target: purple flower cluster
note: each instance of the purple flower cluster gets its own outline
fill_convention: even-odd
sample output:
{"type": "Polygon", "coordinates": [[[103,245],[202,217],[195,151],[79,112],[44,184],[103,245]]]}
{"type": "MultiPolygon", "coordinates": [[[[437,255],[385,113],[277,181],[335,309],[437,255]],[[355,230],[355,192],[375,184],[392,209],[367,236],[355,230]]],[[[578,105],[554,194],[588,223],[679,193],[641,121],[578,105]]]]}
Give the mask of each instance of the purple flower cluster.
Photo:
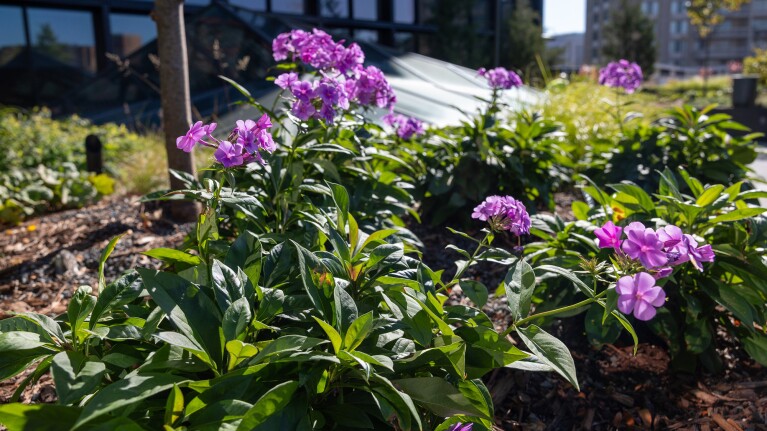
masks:
{"type": "Polygon", "coordinates": [[[355,42],[346,47],[343,46],[343,41],[335,42],[331,35],[321,30],[313,29],[312,33],[301,30],[296,30],[278,35],[273,41],[272,46],[274,60],[281,61],[289,59],[302,62],[320,70],[334,69],[344,74],[354,71],[362,65],[365,58],[364,53],[355,42]]]}
{"type": "Polygon", "coordinates": [[[635,63],[624,60],[610,63],[599,71],[599,84],[609,87],[620,88],[624,88],[627,93],[631,94],[643,83],[643,76],[641,67],[635,63]]]}
{"type": "Polygon", "coordinates": [[[177,147],[186,152],[190,152],[196,144],[215,148],[214,156],[216,160],[228,168],[243,165],[255,160],[265,164],[260,152],[265,151],[271,154],[276,148],[272,135],[266,130],[272,127],[271,120],[267,114],[263,114],[257,121],[249,120],[238,120],[235,127],[226,140],[219,140],[210,134],[218,127],[216,123],[205,125],[200,121],[192,125],[186,134],[177,138],[177,147]]]}
{"type": "Polygon", "coordinates": [[[477,69],[478,75],[486,78],[490,87],[494,89],[509,89],[519,87],[522,85],[522,80],[518,74],[502,67],[498,67],[488,70],[484,68],[477,69]]]}
{"type": "Polygon", "coordinates": [[[461,423],[458,423],[453,425],[446,431],[472,431],[473,427],[473,423],[469,423],[465,424],[461,423]]]}
{"type": "Polygon", "coordinates": [[[383,122],[388,126],[395,128],[398,136],[404,140],[408,140],[415,136],[421,136],[424,132],[423,123],[419,120],[415,118],[402,115],[387,114],[383,118],[383,122]]]}
{"type": "Polygon", "coordinates": [[[321,119],[327,123],[332,123],[339,110],[348,110],[353,103],[363,106],[374,106],[391,110],[396,102],[396,96],[381,70],[374,66],[363,67],[364,54],[358,45],[353,43],[345,48],[342,42],[335,42],[329,34],[316,29],[311,32],[296,30],[281,34],[273,40],[273,54],[276,61],[290,59],[308,64],[319,71],[320,79],[301,80],[296,72],[283,73],[276,78],[275,83],[281,88],[289,91],[293,97],[291,111],[295,116],[304,121],[313,118],[321,119]]]}
{"type": "Polygon", "coordinates": [[[628,275],[620,278],[617,283],[615,291],[619,294],[617,308],[624,314],[633,314],[638,320],[650,320],[655,316],[657,307],[661,307],[665,300],[665,293],[660,287],[655,285],[655,280],[671,275],[674,266],[687,262],[691,262],[696,269],[703,271],[702,262],[713,262],[715,257],[710,245],[699,246],[697,241],[690,234],[684,234],[678,226],[668,225],[656,231],[638,222],[631,223],[624,229],[609,221],[594,231],[599,248],[612,248],[618,253],[639,261],[646,269],[653,272],[653,274],[643,271],[632,276],[628,275]],[[626,238],[622,239],[622,233],[626,233],[626,238]]]}
{"type": "Polygon", "coordinates": [[[488,222],[493,230],[499,231],[506,230],[510,231],[517,235],[528,234],[531,226],[531,221],[528,213],[523,203],[510,196],[490,196],[473,210],[472,218],[488,222]]]}
{"type": "Polygon", "coordinates": [[[669,225],[655,231],[651,228],[647,228],[640,222],[632,222],[624,229],[609,221],[600,228],[596,229],[594,233],[600,248],[612,248],[619,253],[624,253],[630,258],[638,260],[647,269],[656,271],[659,277],[666,276],[671,273],[671,267],[690,261],[699,272],[703,270],[702,262],[713,262],[715,256],[710,245],[699,246],[694,237],[688,234],[684,234],[677,226],[669,225]],[[626,240],[620,239],[624,231],[626,235],[626,240]]]}

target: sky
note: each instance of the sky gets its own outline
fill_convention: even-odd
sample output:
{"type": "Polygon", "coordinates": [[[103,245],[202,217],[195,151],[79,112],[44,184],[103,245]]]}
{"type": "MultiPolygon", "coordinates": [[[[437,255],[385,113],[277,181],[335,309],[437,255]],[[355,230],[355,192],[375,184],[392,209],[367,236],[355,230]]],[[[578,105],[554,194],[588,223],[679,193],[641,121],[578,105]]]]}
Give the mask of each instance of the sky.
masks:
{"type": "Polygon", "coordinates": [[[544,23],[544,35],[549,36],[560,34],[585,31],[585,6],[586,0],[544,0],[544,11],[543,15],[544,23]]]}

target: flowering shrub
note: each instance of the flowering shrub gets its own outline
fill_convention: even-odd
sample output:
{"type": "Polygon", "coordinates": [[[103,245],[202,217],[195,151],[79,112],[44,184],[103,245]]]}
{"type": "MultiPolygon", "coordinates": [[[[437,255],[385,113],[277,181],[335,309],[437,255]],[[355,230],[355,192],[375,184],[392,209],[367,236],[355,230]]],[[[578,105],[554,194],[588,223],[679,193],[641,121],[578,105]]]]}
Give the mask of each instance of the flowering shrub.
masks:
{"type": "MultiPolygon", "coordinates": [[[[716,352],[718,328],[722,328],[741,342],[745,351],[758,362],[767,363],[767,339],[759,327],[766,317],[764,308],[765,286],[762,276],[767,275],[764,244],[767,232],[763,227],[765,209],[752,206],[747,202],[766,194],[756,191],[741,191],[742,182],[728,187],[718,184],[706,186],[683,170],[678,171],[683,182],[690,190],[689,194],[681,192],[676,175],[667,169],[660,174],[660,186],[654,199],[635,184],[628,182],[610,185],[611,194],[590,181],[583,189],[590,204],[579,201],[573,202],[573,212],[579,221],[566,223],[557,218],[546,216],[533,216],[531,233],[543,241],[526,246],[525,251],[535,263],[583,270],[595,284],[608,280],[613,284],[628,276],[608,302],[615,301],[620,312],[631,313],[639,320],[649,320],[648,327],[667,341],[675,366],[688,369],[698,362],[714,370],[721,363],[716,352]],[[639,292],[646,300],[637,314],[636,301],[621,305],[619,297],[629,291],[636,300],[639,292]],[[666,297],[664,304],[654,295],[656,286],[661,288],[666,297]],[[651,287],[646,276],[638,280],[638,274],[646,274],[656,280],[651,287]],[[609,261],[599,249],[610,251],[609,261]],[[657,313],[650,311],[647,302],[657,313]],[[689,360],[697,356],[701,361],[689,360]]],[[[620,332],[619,322],[604,326],[600,309],[589,308],[585,317],[587,333],[594,344],[614,342],[620,332]]],[[[576,301],[584,295],[557,279],[547,279],[545,288],[536,293],[547,307],[556,308],[560,302],[576,301]]]]}
{"type": "Polygon", "coordinates": [[[415,136],[416,137],[423,135],[424,133],[423,123],[419,120],[415,118],[402,115],[387,114],[383,119],[384,123],[386,125],[394,128],[397,135],[400,139],[409,140],[415,136]]]}

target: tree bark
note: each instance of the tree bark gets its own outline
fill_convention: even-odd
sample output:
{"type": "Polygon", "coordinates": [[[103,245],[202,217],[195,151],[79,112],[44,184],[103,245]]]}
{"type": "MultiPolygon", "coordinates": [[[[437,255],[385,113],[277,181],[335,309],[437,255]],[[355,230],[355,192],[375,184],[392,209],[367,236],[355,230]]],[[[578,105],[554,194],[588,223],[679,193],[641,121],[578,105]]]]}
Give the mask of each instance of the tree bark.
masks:
{"type": "MultiPolygon", "coordinates": [[[[176,137],[186,134],[192,122],[187,53],[183,8],[183,0],[155,0],[155,9],[152,14],[157,26],[158,53],[160,60],[160,88],[163,129],[169,169],[181,171],[195,175],[195,166],[193,153],[186,153],[176,147],[176,137]]],[[[199,206],[196,202],[183,200],[170,200],[164,207],[164,216],[176,221],[183,222],[196,220],[200,210],[199,206]]],[[[169,174],[171,190],[183,189],[183,183],[169,174]]]]}

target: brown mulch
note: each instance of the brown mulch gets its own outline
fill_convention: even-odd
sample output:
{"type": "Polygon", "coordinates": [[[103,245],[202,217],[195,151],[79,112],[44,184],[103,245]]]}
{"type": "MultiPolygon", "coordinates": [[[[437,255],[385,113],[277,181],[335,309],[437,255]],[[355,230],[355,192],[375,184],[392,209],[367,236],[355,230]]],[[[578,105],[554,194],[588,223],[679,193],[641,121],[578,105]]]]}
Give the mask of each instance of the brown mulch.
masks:
{"type": "MultiPolygon", "coordinates": [[[[586,342],[582,322],[575,318],[548,330],[565,342],[572,351],[577,368],[580,392],[554,374],[522,372],[509,369],[496,370],[485,379],[495,401],[497,426],[504,430],[684,430],[767,431],[767,370],[750,359],[736,345],[723,342],[719,349],[727,364],[721,374],[681,374],[672,369],[666,348],[658,342],[641,344],[635,357],[630,345],[620,344],[594,349],[586,342]]],[[[63,312],[74,289],[81,285],[96,286],[98,260],[103,248],[113,236],[127,232],[108,261],[106,278],[111,280],[125,270],[137,266],[158,266],[140,252],[156,247],[173,247],[180,244],[192,225],[174,225],[160,220],[157,210],[144,208],[135,197],[115,197],[91,207],[39,217],[16,227],[0,228],[0,319],[5,311],[34,311],[54,315],[63,312]]],[[[472,242],[451,234],[444,228],[418,226],[413,229],[425,244],[424,259],[434,269],[445,269],[449,276],[454,271],[457,254],[445,251],[444,246],[452,243],[473,252],[472,242]]],[[[22,402],[54,402],[55,394],[49,375],[21,395],[22,402]]],[[[485,264],[471,268],[468,275],[480,280],[493,290],[506,273],[499,265],[485,264]]],[[[491,298],[485,310],[501,328],[507,321],[505,298],[491,298]]],[[[24,375],[0,384],[0,403],[7,402],[24,375]]],[[[516,245],[512,239],[499,237],[495,244],[509,247],[516,245]]],[[[452,300],[467,301],[456,288],[452,300]]]]}

